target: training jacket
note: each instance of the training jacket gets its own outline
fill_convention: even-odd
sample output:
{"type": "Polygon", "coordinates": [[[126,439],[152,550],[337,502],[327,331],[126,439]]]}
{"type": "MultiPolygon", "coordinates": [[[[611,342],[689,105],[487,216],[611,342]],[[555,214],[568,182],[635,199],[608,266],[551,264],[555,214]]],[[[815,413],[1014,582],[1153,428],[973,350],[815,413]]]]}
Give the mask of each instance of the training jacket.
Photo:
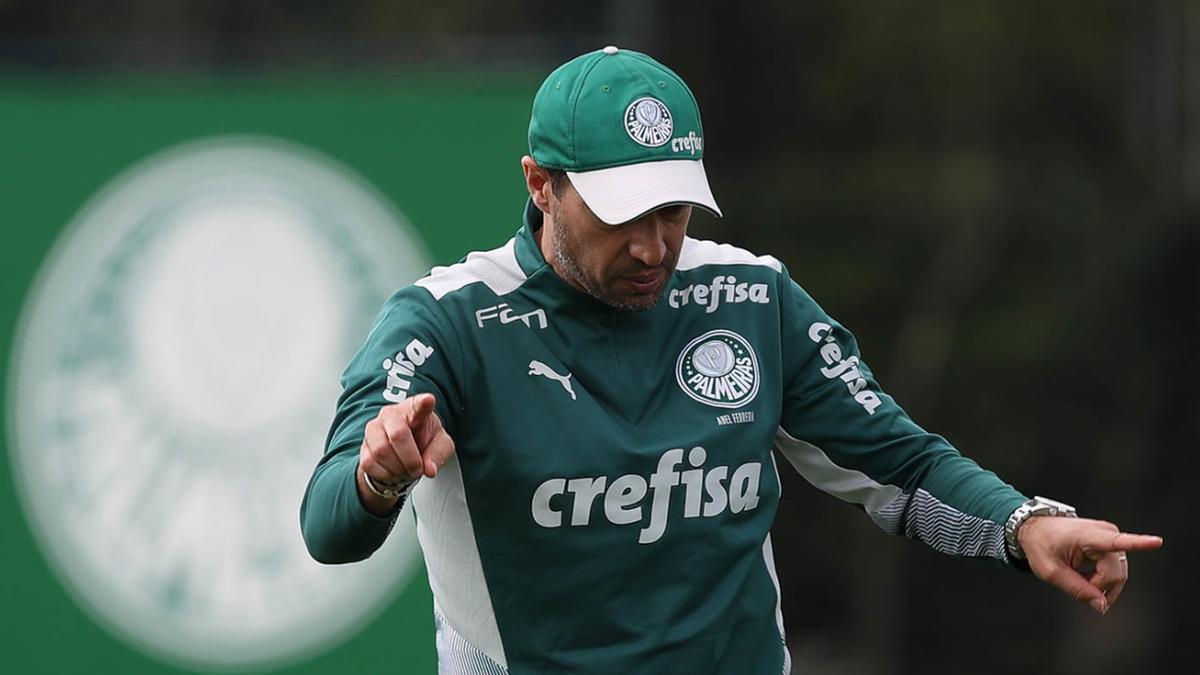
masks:
{"type": "Polygon", "coordinates": [[[643,312],[615,311],[568,285],[548,266],[534,238],[542,214],[527,202],[523,226],[505,245],[433,271],[389,298],[342,377],[343,390],[324,450],[300,509],[304,538],[314,558],[331,563],[364,560],[382,544],[399,512],[413,512],[433,594],[440,673],[670,673],[769,674],[789,671],[770,534],[781,490],[773,448],[814,487],[859,506],[885,532],[917,538],[944,554],[1008,563],[1002,523],[1026,497],[955,450],[945,439],[922,429],[877,385],[852,336],[793,281],[779,260],[723,244],[685,238],[676,268],[659,304],[643,312]],[[364,425],[384,406],[425,391],[436,396],[436,412],[456,444],[456,455],[432,478],[416,482],[397,514],[380,519],[363,509],[355,478],[364,425]]]}

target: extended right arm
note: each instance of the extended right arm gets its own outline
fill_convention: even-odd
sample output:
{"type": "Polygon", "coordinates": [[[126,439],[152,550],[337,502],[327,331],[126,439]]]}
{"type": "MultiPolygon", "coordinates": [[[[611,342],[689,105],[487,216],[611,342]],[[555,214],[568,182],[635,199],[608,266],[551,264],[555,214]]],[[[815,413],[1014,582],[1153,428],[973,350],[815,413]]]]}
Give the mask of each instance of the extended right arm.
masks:
{"type": "Polygon", "coordinates": [[[366,559],[383,544],[408,494],[390,503],[367,490],[363,473],[368,472],[376,482],[396,482],[422,475],[432,477],[453,451],[453,443],[442,422],[451,423],[458,407],[443,336],[434,302],[423,289],[408,286],[389,299],[366,340],[341,377],[343,389],[327,440],[325,453],[311,476],[300,510],[302,534],[311,556],[322,563],[344,563],[366,559]],[[436,413],[427,396],[418,394],[432,394],[436,402],[436,413]]]}

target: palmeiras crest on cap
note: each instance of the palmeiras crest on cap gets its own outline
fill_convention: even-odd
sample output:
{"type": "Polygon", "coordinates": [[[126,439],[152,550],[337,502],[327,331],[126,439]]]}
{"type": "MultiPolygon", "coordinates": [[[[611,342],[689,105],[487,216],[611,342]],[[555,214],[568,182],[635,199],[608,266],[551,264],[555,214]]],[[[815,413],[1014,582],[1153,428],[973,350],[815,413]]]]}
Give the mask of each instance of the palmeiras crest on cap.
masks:
{"type": "Polygon", "coordinates": [[[552,71],[535,94],[528,130],[530,154],[540,167],[563,170],[588,208],[606,225],[627,223],[666,205],[687,204],[704,208],[719,217],[721,213],[704,172],[704,134],[695,97],[680,76],[645,54],[611,45],[576,57],[552,71]]]}
{"type": "Polygon", "coordinates": [[[627,108],[624,118],[624,123],[626,131],[632,140],[646,147],[658,147],[667,143],[671,138],[674,127],[673,119],[669,110],[663,102],[653,97],[643,97],[636,100],[627,108]]]}

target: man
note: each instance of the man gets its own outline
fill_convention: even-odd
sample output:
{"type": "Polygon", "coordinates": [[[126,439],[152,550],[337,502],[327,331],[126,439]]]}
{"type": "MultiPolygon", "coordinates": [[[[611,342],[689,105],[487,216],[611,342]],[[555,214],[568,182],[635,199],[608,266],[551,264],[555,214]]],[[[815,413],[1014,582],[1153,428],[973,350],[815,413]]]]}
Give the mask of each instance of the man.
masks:
{"type": "Polygon", "coordinates": [[[860,506],[884,531],[918,538],[941,552],[1025,568],[1103,613],[1117,600],[1128,576],[1126,551],[1157,548],[1161,538],[1121,533],[1110,523],[1076,518],[1065,504],[1021,494],[914,423],[874,380],[851,334],[822,310],[773,258],[685,236],[692,207],[720,214],[703,169],[704,139],[695,98],[678,75],[641,53],[609,47],[573,59],[550,74],[535,96],[523,168],[529,193],[522,229],[506,245],[440,268],[391,297],[349,367],[324,456],[311,479],[301,514],[305,540],[316,559],[334,564],[366,558],[381,544],[405,503],[414,511],[434,597],[440,669],[448,673],[778,673],[789,670],[769,533],[780,492],[773,447],[816,487],[860,506]]]}

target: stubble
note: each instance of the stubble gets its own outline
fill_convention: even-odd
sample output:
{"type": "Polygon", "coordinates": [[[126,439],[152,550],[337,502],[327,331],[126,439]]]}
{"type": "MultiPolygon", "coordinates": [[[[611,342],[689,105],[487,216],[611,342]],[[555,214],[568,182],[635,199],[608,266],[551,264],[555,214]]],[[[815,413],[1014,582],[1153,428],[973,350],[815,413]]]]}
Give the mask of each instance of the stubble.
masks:
{"type": "MultiPolygon", "coordinates": [[[[579,246],[570,238],[569,229],[561,218],[561,210],[554,204],[551,214],[555,224],[552,237],[552,247],[557,264],[557,271],[569,281],[575,283],[591,296],[602,303],[619,311],[627,312],[644,311],[653,308],[661,299],[667,283],[674,268],[674,260],[668,260],[666,265],[668,272],[663,288],[656,293],[648,304],[632,304],[627,299],[616,296],[605,287],[603,280],[587,273],[578,261],[579,246]]],[[[630,270],[629,273],[636,273],[642,270],[630,270]]]]}

